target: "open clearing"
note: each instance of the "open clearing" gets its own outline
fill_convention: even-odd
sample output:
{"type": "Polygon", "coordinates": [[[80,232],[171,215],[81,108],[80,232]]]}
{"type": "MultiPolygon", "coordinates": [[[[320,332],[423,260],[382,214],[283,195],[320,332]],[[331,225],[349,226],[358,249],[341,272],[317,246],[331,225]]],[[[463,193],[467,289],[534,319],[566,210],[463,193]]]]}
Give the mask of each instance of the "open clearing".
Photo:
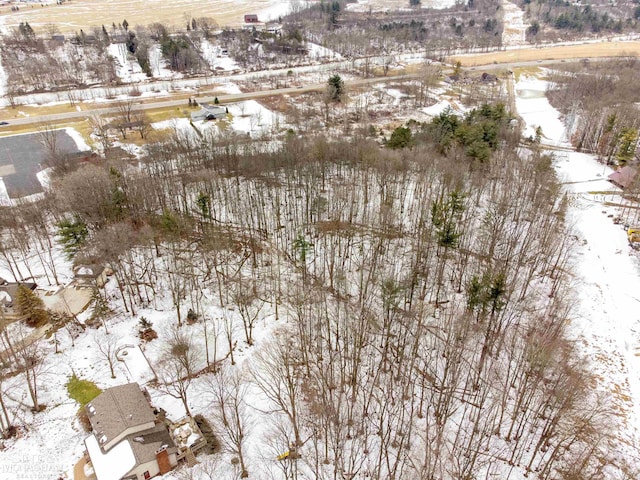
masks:
{"type": "Polygon", "coordinates": [[[450,62],[460,61],[462,66],[470,66],[487,65],[493,63],[514,63],[531,61],[554,60],[603,57],[638,56],[640,52],[640,41],[631,41],[619,42],[614,42],[587,43],[574,45],[550,46],[539,48],[532,47],[480,54],[462,55],[451,57],[450,62]]]}
{"type": "Polygon", "coordinates": [[[220,25],[236,26],[243,23],[243,15],[249,13],[258,13],[262,19],[275,18],[289,11],[291,3],[285,0],[248,0],[241,2],[230,0],[205,1],[199,0],[179,0],[171,2],[160,0],[75,0],[59,5],[54,4],[43,6],[37,4],[22,6],[20,12],[11,12],[9,7],[2,7],[0,11],[3,15],[5,25],[9,28],[17,26],[21,22],[28,22],[34,28],[42,27],[54,23],[62,33],[75,33],[81,28],[86,31],[90,27],[111,26],[114,22],[119,25],[125,18],[131,27],[159,22],[184,28],[190,18],[211,17],[220,25]]]}

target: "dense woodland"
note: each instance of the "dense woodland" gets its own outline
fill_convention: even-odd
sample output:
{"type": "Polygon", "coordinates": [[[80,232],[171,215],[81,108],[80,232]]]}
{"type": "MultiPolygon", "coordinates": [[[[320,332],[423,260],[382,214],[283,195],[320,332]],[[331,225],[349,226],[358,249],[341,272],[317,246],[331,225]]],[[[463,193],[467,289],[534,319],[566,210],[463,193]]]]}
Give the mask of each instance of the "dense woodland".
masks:
{"type": "MultiPolygon", "coordinates": [[[[145,318],[139,318],[141,341],[163,343],[154,387],[181,401],[187,413],[202,414],[210,420],[225,452],[236,460],[238,477],[261,478],[259,467],[247,459],[256,411],[271,432],[263,441],[275,454],[290,451],[273,478],[470,480],[482,478],[559,480],[638,479],[637,460],[616,435],[625,420],[619,398],[593,388],[598,382],[567,331],[574,312],[572,232],[565,222],[566,203],[549,157],[540,150],[535,138],[524,149],[517,123],[499,99],[503,92],[498,84],[467,81],[455,87],[465,102],[478,105],[463,116],[447,109],[428,122],[403,121],[381,127],[390,115],[375,108],[384,92],[346,92],[340,75],[333,75],[325,92],[299,96],[283,110],[289,131],[254,139],[221,129],[219,134],[176,131],[144,146],[139,158],[121,157],[108,138],[115,127],[125,140],[133,124],[144,141],[149,119],[132,111],[132,101],[119,102],[115,119],[90,119],[104,155],[83,162],[57,155],[50,129],[40,131],[53,171],[51,187],[40,200],[0,208],[0,264],[18,280],[37,277],[53,286],[63,283],[61,269],[84,264],[108,265],[114,275],[105,288],[97,289],[88,325],[47,310],[27,288],[20,291],[17,306],[27,317],[0,332],[0,431],[8,439],[46,408],[40,395],[58,335],[76,339],[91,334],[113,377],[116,339],[107,333],[117,317],[137,320],[140,311],[171,304],[172,326],[159,335],[145,318]],[[204,411],[191,411],[195,382],[205,381],[212,404],[204,411]],[[29,343],[30,328],[50,323],[53,339],[29,343]],[[239,350],[254,352],[244,369],[235,368],[239,350]],[[269,405],[248,405],[250,391],[259,390],[269,405]],[[273,316],[269,339],[259,338],[266,316],[273,316]]],[[[259,63],[257,49],[292,58],[307,38],[349,56],[386,53],[397,43],[408,49],[430,42],[436,55],[447,49],[499,45],[502,27],[496,2],[478,1],[437,14],[378,16],[346,13],[341,2],[323,3],[284,19],[282,36],[224,31],[219,37],[243,66],[259,63]]],[[[552,72],[550,98],[563,112],[575,145],[619,165],[634,165],[638,135],[637,60],[564,65],[552,72]]],[[[80,34],[73,45],[77,52],[103,52],[117,34],[142,67],[150,70],[150,48],[158,48],[173,68],[199,75],[206,67],[197,53],[199,42],[210,37],[210,24],[199,18],[177,35],[158,24],[143,28],[117,25],[95,32],[95,42],[80,34]]],[[[53,62],[54,41],[38,39],[25,24],[15,34],[13,47],[2,49],[10,86],[30,82],[19,60],[30,53],[50,66],[35,88],[115,81],[112,60],[94,69],[96,77],[85,78],[88,54],[73,68],[53,62]]],[[[416,106],[428,105],[440,72],[426,64],[418,78],[397,83],[416,106]]]]}
{"type": "Polygon", "coordinates": [[[421,9],[405,12],[370,13],[366,14],[351,12],[345,9],[346,2],[335,1],[319,3],[301,12],[295,12],[283,19],[285,31],[293,35],[300,35],[316,43],[321,44],[346,56],[381,55],[393,53],[399,50],[404,51],[427,48],[431,56],[446,55],[452,50],[470,48],[479,49],[499,46],[501,42],[502,24],[502,15],[498,2],[491,0],[475,0],[466,5],[459,5],[450,9],[436,10],[421,9]]]}
{"type": "Polygon", "coordinates": [[[624,33],[635,32],[639,30],[640,8],[636,2],[607,2],[603,1],[573,2],[562,0],[519,0],[519,5],[524,8],[531,25],[527,31],[527,37],[529,41],[538,41],[575,38],[586,36],[619,35],[624,33]]]}
{"type": "Polygon", "coordinates": [[[550,99],[566,115],[572,136],[571,140],[578,149],[595,152],[607,163],[621,166],[638,163],[637,151],[638,131],[640,127],[640,113],[637,108],[637,104],[640,100],[640,93],[633,86],[633,80],[640,72],[640,63],[634,56],[624,59],[594,62],[584,61],[571,66],[566,65],[554,71],[551,78],[552,82],[549,93],[550,99]]]}
{"type": "MultiPolygon", "coordinates": [[[[315,478],[443,479],[512,478],[532,471],[538,479],[599,479],[612,469],[629,480],[638,476],[616,451],[614,406],[590,387],[593,378],[565,334],[571,314],[571,241],[564,220],[565,204],[548,157],[534,148],[518,154],[519,137],[502,105],[484,105],[462,118],[447,110],[428,124],[411,124],[384,147],[358,134],[344,140],[291,134],[282,142],[252,142],[233,136],[196,138],[178,134],[160,144],[148,145],[141,162],[100,162],[64,169],[43,201],[0,210],[2,262],[19,277],[28,275],[18,258],[29,258],[45,270],[51,283],[58,282],[51,252],[58,240],[75,262],[105,262],[113,268],[117,289],[111,289],[105,305],[120,305],[132,316],[143,306],[153,306],[160,296],[170,296],[175,310],[175,335],[161,378],[164,388],[182,398],[188,412],[190,380],[200,359],[179,332],[187,318],[202,323],[206,343],[208,323],[230,347],[225,360],[207,356],[206,365],[217,365],[211,388],[218,401],[206,414],[215,419],[225,446],[237,457],[243,473],[253,476],[244,459],[249,431],[244,400],[248,384],[259,387],[278,414],[274,439],[286,448],[291,441],[293,454],[282,466],[281,478],[297,478],[301,471],[315,478]],[[275,313],[278,331],[244,375],[232,369],[237,343],[251,348],[260,311],[268,305],[275,313]],[[204,289],[213,293],[221,307],[234,307],[242,318],[241,328],[233,329],[226,319],[209,319],[202,307],[204,289]]],[[[25,366],[36,411],[38,374],[47,359],[31,354],[25,366]]],[[[11,418],[4,411],[2,426],[7,429],[11,418]]]]}

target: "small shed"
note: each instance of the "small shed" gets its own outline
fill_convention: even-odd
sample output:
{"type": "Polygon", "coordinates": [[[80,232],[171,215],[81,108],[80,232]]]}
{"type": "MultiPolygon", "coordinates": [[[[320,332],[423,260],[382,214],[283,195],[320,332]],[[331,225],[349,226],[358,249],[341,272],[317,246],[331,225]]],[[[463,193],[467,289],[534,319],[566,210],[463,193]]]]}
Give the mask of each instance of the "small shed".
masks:
{"type": "Polygon", "coordinates": [[[637,173],[637,169],[629,166],[625,166],[620,168],[608,176],[608,180],[612,183],[621,188],[626,189],[634,183],[637,173]]]}
{"type": "Polygon", "coordinates": [[[258,15],[256,14],[245,14],[244,17],[244,22],[247,23],[257,23],[259,22],[258,15]]]}
{"type": "Polygon", "coordinates": [[[94,264],[90,265],[79,265],[74,268],[74,276],[77,286],[98,287],[102,287],[107,281],[107,277],[109,273],[108,269],[101,265],[94,264]]]}

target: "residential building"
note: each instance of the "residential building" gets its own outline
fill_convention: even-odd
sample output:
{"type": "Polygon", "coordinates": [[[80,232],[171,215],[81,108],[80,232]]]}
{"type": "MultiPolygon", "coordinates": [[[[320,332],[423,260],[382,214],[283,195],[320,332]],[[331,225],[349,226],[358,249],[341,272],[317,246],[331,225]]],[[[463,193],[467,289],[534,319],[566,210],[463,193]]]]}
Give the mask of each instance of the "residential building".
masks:
{"type": "Polygon", "coordinates": [[[85,443],[92,467],[98,480],[147,480],[157,475],[169,472],[178,464],[178,450],[170,434],[167,426],[150,405],[148,398],[137,383],[131,383],[107,389],[85,407],[94,433],[85,439],[85,443]]]}

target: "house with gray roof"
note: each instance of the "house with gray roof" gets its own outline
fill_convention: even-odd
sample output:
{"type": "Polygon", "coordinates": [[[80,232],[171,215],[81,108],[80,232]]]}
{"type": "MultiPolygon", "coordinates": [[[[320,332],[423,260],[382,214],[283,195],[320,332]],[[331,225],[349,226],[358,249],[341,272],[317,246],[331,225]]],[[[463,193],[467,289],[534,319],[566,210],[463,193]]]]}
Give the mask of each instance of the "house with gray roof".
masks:
{"type": "Polygon", "coordinates": [[[191,116],[192,121],[208,120],[212,120],[217,119],[226,118],[227,114],[227,109],[224,107],[222,107],[205,102],[201,102],[197,104],[201,107],[201,110],[192,113],[191,116]]]}
{"type": "Polygon", "coordinates": [[[177,456],[178,450],[165,423],[158,416],[156,411],[151,407],[148,397],[136,382],[107,389],[87,405],[86,409],[93,433],[85,439],[85,445],[96,476],[98,480],[145,480],[171,471],[177,464],[178,460],[177,456]]]}

